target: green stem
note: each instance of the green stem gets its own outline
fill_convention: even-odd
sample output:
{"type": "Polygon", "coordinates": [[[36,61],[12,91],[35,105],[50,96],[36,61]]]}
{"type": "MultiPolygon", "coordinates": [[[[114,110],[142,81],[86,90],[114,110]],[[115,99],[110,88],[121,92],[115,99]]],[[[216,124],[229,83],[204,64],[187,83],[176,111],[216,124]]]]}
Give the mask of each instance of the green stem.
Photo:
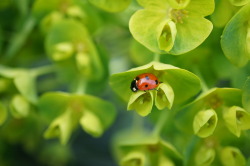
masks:
{"type": "Polygon", "coordinates": [[[87,83],[86,79],[83,78],[85,77],[79,77],[77,83],[76,88],[74,93],[76,94],[80,94],[80,95],[85,93],[87,85],[87,83]]]}
{"type": "Polygon", "coordinates": [[[22,47],[24,45],[25,41],[28,37],[29,33],[30,34],[34,27],[36,22],[35,18],[33,16],[29,16],[23,24],[23,26],[19,32],[15,35],[13,37],[10,42],[10,44],[6,51],[6,55],[5,55],[7,60],[5,61],[9,62],[17,53],[22,47]]]}
{"type": "Polygon", "coordinates": [[[42,75],[56,71],[55,70],[55,66],[51,65],[47,65],[49,66],[44,66],[33,69],[32,70],[36,76],[42,75]]]}
{"type": "Polygon", "coordinates": [[[154,61],[159,62],[160,62],[160,55],[158,54],[154,54],[154,61]]]}
{"type": "Polygon", "coordinates": [[[138,131],[143,131],[143,127],[144,129],[143,124],[144,126],[143,118],[140,116],[134,111],[133,116],[133,121],[132,130],[134,133],[138,133],[138,131]]]}
{"type": "Polygon", "coordinates": [[[156,125],[153,131],[153,134],[156,135],[160,135],[161,132],[164,126],[168,126],[166,124],[166,122],[170,122],[172,117],[173,117],[173,110],[163,109],[165,110],[162,110],[156,125]]]}

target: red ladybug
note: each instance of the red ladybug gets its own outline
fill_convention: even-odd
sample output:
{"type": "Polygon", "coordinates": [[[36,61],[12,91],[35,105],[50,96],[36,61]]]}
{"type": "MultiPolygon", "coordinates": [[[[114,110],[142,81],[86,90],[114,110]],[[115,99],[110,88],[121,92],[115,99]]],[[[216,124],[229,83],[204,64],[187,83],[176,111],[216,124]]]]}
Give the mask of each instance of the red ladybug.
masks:
{"type": "Polygon", "coordinates": [[[153,74],[149,73],[145,73],[141,74],[135,77],[131,83],[130,89],[134,92],[139,91],[137,90],[141,90],[143,91],[156,89],[161,82],[159,82],[157,77],[153,74]]]}

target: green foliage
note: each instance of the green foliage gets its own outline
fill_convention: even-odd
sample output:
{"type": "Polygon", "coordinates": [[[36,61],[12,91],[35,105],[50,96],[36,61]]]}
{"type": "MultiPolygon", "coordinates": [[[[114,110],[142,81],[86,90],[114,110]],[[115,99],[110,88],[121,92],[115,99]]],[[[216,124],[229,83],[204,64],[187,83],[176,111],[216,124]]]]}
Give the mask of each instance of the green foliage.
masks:
{"type": "Polygon", "coordinates": [[[131,17],[129,25],[131,33],[136,40],[152,51],[157,53],[161,53],[182,54],[191,50],[195,48],[203,42],[208,36],[212,30],[212,26],[211,22],[203,18],[204,17],[211,14],[214,9],[214,5],[212,0],[199,1],[197,0],[188,1],[188,0],[179,2],[175,0],[152,1],[151,0],[147,1],[139,1],[140,5],[141,5],[146,9],[139,10],[131,17]],[[201,8],[201,6],[206,6],[206,8],[201,8]]]}
{"type": "Polygon", "coordinates": [[[230,20],[226,26],[222,35],[221,42],[222,48],[224,52],[227,57],[231,62],[232,63],[238,66],[244,66],[248,62],[250,55],[249,41],[250,42],[249,36],[250,32],[249,19],[248,17],[250,13],[250,4],[247,4],[247,5],[241,8],[234,17],[230,20]]]}
{"type": "Polygon", "coordinates": [[[71,134],[76,127],[77,127],[78,122],[85,131],[93,136],[97,137],[101,136],[106,129],[111,125],[114,120],[116,114],[113,105],[109,103],[95,97],[87,95],[71,95],[66,93],[58,92],[51,92],[43,95],[40,99],[38,105],[42,115],[51,123],[49,127],[45,133],[45,138],[50,138],[59,137],[62,144],[66,144],[71,134]]]}
{"type": "Polygon", "coordinates": [[[0,5],[0,161],[0,166],[17,165],[34,165],[95,165],[147,166],[244,166],[250,164],[250,129],[250,16],[250,0],[81,0],[1,0],[0,5]],[[137,76],[144,73],[151,73],[158,78],[149,84],[154,83],[154,89],[131,91],[131,82],[137,86],[137,76]]]}

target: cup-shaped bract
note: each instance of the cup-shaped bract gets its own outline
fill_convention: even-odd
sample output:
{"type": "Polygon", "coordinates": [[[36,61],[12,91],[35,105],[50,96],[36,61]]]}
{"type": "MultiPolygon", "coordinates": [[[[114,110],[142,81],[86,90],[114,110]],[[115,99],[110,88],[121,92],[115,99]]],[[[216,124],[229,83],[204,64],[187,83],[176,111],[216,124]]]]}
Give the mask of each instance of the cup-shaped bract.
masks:
{"type": "Polygon", "coordinates": [[[172,166],[173,165],[179,165],[183,162],[181,161],[182,157],[175,147],[158,136],[154,135],[148,133],[138,132],[134,134],[132,133],[125,132],[123,133],[119,133],[114,141],[114,150],[116,150],[116,153],[118,161],[120,161],[121,165],[128,166],[135,164],[134,165],[138,166],[157,165],[161,166],[168,165],[172,166]]]}
{"type": "Polygon", "coordinates": [[[246,111],[242,108],[238,106],[233,106],[229,108],[225,108],[223,111],[223,116],[225,123],[227,127],[232,133],[238,137],[240,137],[241,133],[242,130],[246,130],[250,129],[250,113],[246,111]]]}
{"type": "Polygon", "coordinates": [[[87,95],[77,95],[59,92],[51,92],[43,95],[40,99],[38,104],[40,109],[40,112],[50,125],[45,133],[45,137],[47,138],[60,137],[61,143],[66,144],[72,133],[79,123],[85,131],[94,137],[98,137],[102,135],[107,128],[111,125],[114,120],[116,114],[114,108],[112,104],[95,97],[87,95]]]}
{"type": "Polygon", "coordinates": [[[129,152],[125,157],[124,156],[120,162],[120,165],[123,166],[145,166],[149,165],[149,162],[145,153],[141,151],[131,151],[133,152],[129,152]]]}
{"type": "Polygon", "coordinates": [[[45,46],[49,57],[54,61],[58,63],[62,63],[66,61],[73,66],[74,70],[79,72],[88,80],[99,80],[104,75],[104,71],[100,56],[88,32],[88,31],[84,25],[76,21],[68,19],[63,19],[52,26],[46,37],[45,46]]]}
{"type": "Polygon", "coordinates": [[[36,81],[37,74],[35,71],[19,68],[11,68],[4,66],[0,65],[0,76],[2,76],[4,77],[12,80],[16,88],[22,96],[26,98],[28,101],[34,104],[37,102],[37,95],[35,83],[36,81]]]}
{"type": "Polygon", "coordinates": [[[200,111],[195,115],[193,123],[193,127],[194,133],[200,137],[204,138],[209,136],[212,135],[217,125],[218,118],[216,112],[212,109],[207,109],[209,110],[204,110],[200,111]]]}
{"type": "Polygon", "coordinates": [[[209,147],[202,146],[196,153],[195,158],[195,162],[197,166],[207,166],[211,165],[212,161],[213,162],[216,155],[215,150],[213,148],[209,148],[209,147]]]}
{"type": "Polygon", "coordinates": [[[150,112],[154,101],[155,100],[158,109],[170,108],[173,106],[179,106],[185,103],[189,99],[199,92],[200,88],[200,81],[198,77],[192,73],[186,70],[178,68],[174,66],[157,62],[152,62],[140,67],[134,68],[125,72],[112,75],[110,79],[110,84],[112,88],[124,101],[128,102],[128,109],[140,109],[141,114],[145,116],[150,112]],[[155,75],[160,83],[156,90],[147,90],[146,92],[139,90],[136,92],[132,92],[130,88],[131,83],[135,77],[144,73],[151,73],[155,75]],[[147,105],[143,105],[146,101],[147,105]],[[138,104],[132,104],[136,102],[138,104]]]}
{"type": "Polygon", "coordinates": [[[223,166],[245,166],[246,164],[246,160],[244,156],[238,148],[229,146],[228,147],[224,147],[220,152],[220,156],[223,166]]]}
{"type": "Polygon", "coordinates": [[[10,111],[12,115],[16,118],[22,118],[27,117],[29,113],[31,108],[30,109],[30,104],[22,95],[18,94],[14,96],[13,96],[10,103],[10,111]]]}
{"type": "Polygon", "coordinates": [[[139,115],[144,116],[148,115],[151,111],[153,106],[153,96],[154,96],[152,91],[147,93],[142,91],[140,91],[137,93],[132,94],[128,103],[127,109],[130,110],[136,110],[136,111],[139,115]]]}
{"type": "Polygon", "coordinates": [[[214,0],[205,0],[201,1],[195,0],[183,0],[185,1],[169,0],[158,1],[150,0],[147,1],[143,0],[138,0],[139,4],[145,8],[138,11],[130,18],[129,27],[132,34],[135,39],[146,47],[150,50],[157,53],[161,53],[180,54],[187,52],[195,48],[203,42],[207,38],[211,31],[213,26],[211,22],[203,17],[211,14],[214,9],[214,0]]]}
{"type": "MultiPolygon", "coordinates": [[[[216,118],[213,120],[217,119],[215,114],[219,114],[218,113],[217,111],[221,112],[221,110],[225,107],[230,107],[235,105],[240,106],[241,106],[242,91],[240,89],[232,88],[214,88],[207,91],[202,94],[195,100],[179,111],[176,115],[176,123],[178,127],[179,128],[184,131],[190,134],[194,134],[191,132],[194,128],[193,124],[195,116],[199,114],[200,111],[209,110],[210,110],[210,116],[216,118]],[[216,111],[214,112],[216,113],[212,113],[212,110],[216,111]],[[214,114],[214,116],[211,115],[214,114]]],[[[197,127],[195,131],[199,131],[197,127]]],[[[203,114],[205,113],[200,113],[203,114]]]]}
{"type": "Polygon", "coordinates": [[[174,92],[172,88],[169,84],[165,83],[161,83],[159,86],[159,87],[156,93],[155,100],[155,104],[158,109],[161,110],[165,108],[171,109],[174,101],[174,92]]]}

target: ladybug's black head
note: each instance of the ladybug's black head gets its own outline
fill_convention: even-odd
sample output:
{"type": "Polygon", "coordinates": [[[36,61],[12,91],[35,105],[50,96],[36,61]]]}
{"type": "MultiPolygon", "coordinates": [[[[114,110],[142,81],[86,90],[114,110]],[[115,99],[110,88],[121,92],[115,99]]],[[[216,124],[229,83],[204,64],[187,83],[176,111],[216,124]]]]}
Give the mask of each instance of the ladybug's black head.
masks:
{"type": "Polygon", "coordinates": [[[136,84],[137,80],[134,79],[131,83],[130,89],[134,92],[138,91],[137,85],[136,84]]]}

